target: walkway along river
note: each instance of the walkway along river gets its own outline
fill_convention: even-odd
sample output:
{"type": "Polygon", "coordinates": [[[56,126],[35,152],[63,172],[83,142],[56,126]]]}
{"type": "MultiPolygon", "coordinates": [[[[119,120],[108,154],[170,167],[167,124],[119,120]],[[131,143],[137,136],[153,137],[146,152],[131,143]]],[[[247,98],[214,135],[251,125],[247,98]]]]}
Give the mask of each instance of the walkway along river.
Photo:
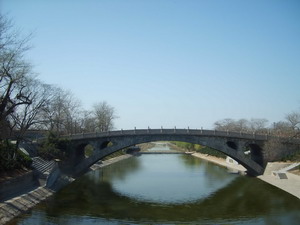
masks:
{"type": "Polygon", "coordinates": [[[88,173],[59,191],[51,198],[43,202],[23,216],[11,222],[10,224],[293,224],[299,224],[300,218],[300,200],[256,178],[227,173],[226,169],[189,155],[167,154],[148,154],[129,158],[88,173]]]}

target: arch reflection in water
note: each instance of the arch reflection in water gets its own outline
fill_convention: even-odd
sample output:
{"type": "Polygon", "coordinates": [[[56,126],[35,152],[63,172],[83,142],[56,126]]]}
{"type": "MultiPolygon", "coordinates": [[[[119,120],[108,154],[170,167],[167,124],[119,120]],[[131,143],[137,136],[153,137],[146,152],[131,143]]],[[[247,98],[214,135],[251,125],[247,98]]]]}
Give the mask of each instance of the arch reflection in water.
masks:
{"type": "Polygon", "coordinates": [[[89,173],[63,189],[55,195],[53,199],[41,204],[30,213],[27,217],[15,222],[14,224],[136,224],[260,224],[297,224],[300,219],[300,203],[298,199],[255,178],[227,174],[225,169],[200,160],[191,156],[173,155],[144,155],[137,158],[131,158],[109,166],[100,170],[89,173]],[[150,192],[150,197],[144,195],[157,187],[147,188],[150,182],[144,183],[133,178],[147,176],[152,176],[150,180],[156,183],[160,182],[168,176],[177,176],[170,182],[166,182],[166,188],[170,192],[178,189],[170,186],[180,186],[185,182],[182,193],[187,193],[186,197],[180,194],[175,199],[172,194],[166,193],[172,199],[158,199],[150,192]],[[134,191],[130,189],[129,180],[144,189],[137,189],[134,191]],[[199,187],[207,191],[204,195],[199,187]],[[169,165],[176,162],[177,166],[169,165]],[[185,177],[191,178],[188,182],[185,177]],[[140,171],[145,171],[144,176],[140,171]],[[139,192],[138,197],[135,193],[139,192]],[[124,183],[124,189],[121,188],[124,183]],[[194,191],[191,187],[195,187],[194,191]]]}
{"type": "Polygon", "coordinates": [[[199,163],[193,165],[193,157],[182,155],[143,155],[143,160],[141,160],[139,169],[130,173],[126,173],[124,179],[115,178],[110,181],[114,191],[122,195],[142,201],[165,204],[169,203],[178,204],[186,202],[193,202],[205,198],[231,182],[231,181],[237,177],[232,176],[228,176],[226,170],[203,161],[198,161],[199,163]],[[208,176],[205,174],[211,174],[208,176]]]}

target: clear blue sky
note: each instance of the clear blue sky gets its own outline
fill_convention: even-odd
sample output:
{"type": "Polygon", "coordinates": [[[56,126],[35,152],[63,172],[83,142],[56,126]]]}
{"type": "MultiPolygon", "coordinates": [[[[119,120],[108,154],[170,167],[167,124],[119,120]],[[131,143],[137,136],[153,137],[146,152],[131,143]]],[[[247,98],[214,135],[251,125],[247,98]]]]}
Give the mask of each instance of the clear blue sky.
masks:
{"type": "Polygon", "coordinates": [[[283,120],[286,114],[292,111],[300,111],[300,0],[211,0],[207,1],[195,0],[56,0],[49,1],[34,0],[0,0],[0,13],[10,16],[23,33],[34,32],[32,43],[34,47],[28,54],[28,58],[34,65],[40,79],[47,83],[58,85],[73,92],[86,109],[90,109],[94,103],[105,100],[116,109],[119,118],[116,122],[116,128],[124,128],[168,127],[211,128],[215,121],[226,118],[240,119],[265,118],[272,122],[283,120]]]}

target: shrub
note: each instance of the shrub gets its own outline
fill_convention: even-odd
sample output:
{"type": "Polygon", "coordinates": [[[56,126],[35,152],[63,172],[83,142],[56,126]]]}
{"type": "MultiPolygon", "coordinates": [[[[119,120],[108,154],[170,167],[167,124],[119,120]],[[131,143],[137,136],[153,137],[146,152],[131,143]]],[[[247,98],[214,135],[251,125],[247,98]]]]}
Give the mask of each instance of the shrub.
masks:
{"type": "Polygon", "coordinates": [[[20,150],[17,150],[17,149],[16,145],[12,143],[8,140],[4,140],[0,142],[0,171],[6,171],[20,168],[25,167],[29,168],[32,162],[31,158],[24,153],[20,150]]]}
{"type": "Polygon", "coordinates": [[[45,159],[50,160],[57,158],[62,160],[69,156],[71,151],[71,144],[69,140],[60,138],[57,134],[53,132],[49,132],[46,139],[45,140],[41,145],[38,151],[39,156],[40,156],[45,159]]]}
{"type": "Polygon", "coordinates": [[[207,154],[213,156],[215,156],[221,158],[226,158],[226,155],[223,153],[214,149],[204,146],[205,147],[201,148],[198,152],[202,153],[203,154],[207,154]]]}
{"type": "Polygon", "coordinates": [[[18,152],[18,156],[17,159],[20,164],[28,168],[30,167],[32,163],[32,159],[30,157],[20,150],[16,151],[18,152]]]}

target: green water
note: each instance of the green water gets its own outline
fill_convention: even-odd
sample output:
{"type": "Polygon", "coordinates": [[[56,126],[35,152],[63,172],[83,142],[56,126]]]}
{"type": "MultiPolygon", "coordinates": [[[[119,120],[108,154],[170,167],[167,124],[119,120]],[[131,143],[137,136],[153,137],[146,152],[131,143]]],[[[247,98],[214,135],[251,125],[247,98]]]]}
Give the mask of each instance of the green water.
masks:
{"type": "Polygon", "coordinates": [[[160,155],[144,155],[124,160],[96,171],[90,172],[58,192],[54,197],[40,204],[31,211],[10,224],[67,224],[73,225],[84,224],[225,224],[268,224],[273,225],[282,224],[286,225],[295,224],[300,224],[300,200],[258,179],[228,173],[226,169],[188,155],[160,155]]]}

